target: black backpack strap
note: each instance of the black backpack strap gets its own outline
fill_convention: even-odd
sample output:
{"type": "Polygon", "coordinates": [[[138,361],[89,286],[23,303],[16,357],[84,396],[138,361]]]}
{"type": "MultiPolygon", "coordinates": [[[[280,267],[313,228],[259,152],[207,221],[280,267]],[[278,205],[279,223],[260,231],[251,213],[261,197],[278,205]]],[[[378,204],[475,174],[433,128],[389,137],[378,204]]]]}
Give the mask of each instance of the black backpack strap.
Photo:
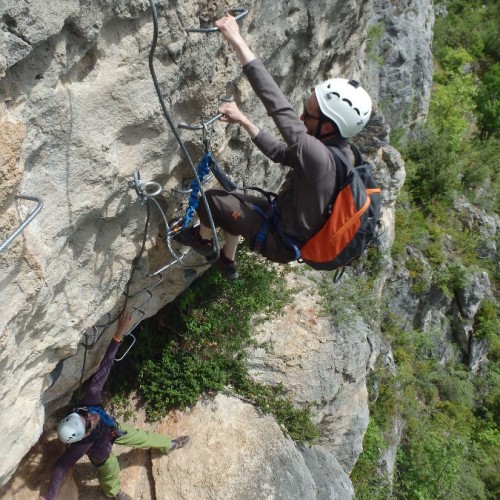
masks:
{"type": "Polygon", "coordinates": [[[346,156],[338,147],[331,146],[328,148],[337,166],[341,165],[345,168],[337,168],[336,174],[337,176],[337,186],[330,203],[329,206],[333,205],[333,202],[336,197],[338,193],[346,184],[349,174],[353,174],[354,170],[352,163],[346,156]]]}
{"type": "Polygon", "coordinates": [[[354,155],[355,161],[354,166],[357,166],[362,164],[365,163],[365,162],[358,148],[352,144],[349,143],[350,148],[354,155]]]}
{"type": "Polygon", "coordinates": [[[245,191],[250,190],[251,190],[255,191],[263,195],[268,201],[271,204],[278,196],[276,193],[262,189],[258,187],[253,186],[249,186],[242,189],[245,191]]]}
{"type": "MultiPolygon", "coordinates": [[[[350,172],[355,171],[353,166],[352,163],[340,149],[340,148],[336,147],[332,146],[334,147],[329,147],[329,149],[331,153],[334,157],[336,159],[340,159],[341,163],[345,166],[349,173],[350,172]]],[[[357,158],[356,161],[357,163],[357,158]]]]}

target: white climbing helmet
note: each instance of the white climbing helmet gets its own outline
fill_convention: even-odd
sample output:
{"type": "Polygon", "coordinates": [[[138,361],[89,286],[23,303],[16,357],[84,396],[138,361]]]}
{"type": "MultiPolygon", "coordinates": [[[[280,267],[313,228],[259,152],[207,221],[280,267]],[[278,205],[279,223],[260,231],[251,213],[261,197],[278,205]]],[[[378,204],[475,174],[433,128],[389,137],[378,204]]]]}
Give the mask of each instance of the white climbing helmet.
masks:
{"type": "Polygon", "coordinates": [[[79,414],[74,412],[65,417],[58,425],[57,431],[59,439],[64,443],[69,444],[80,441],[84,437],[85,433],[85,427],[79,414]]]}
{"type": "Polygon", "coordinates": [[[339,78],[333,78],[319,84],[315,87],[315,92],[321,112],[333,121],[338,126],[340,134],[345,138],[349,138],[360,132],[369,120],[372,108],[372,102],[370,97],[366,91],[361,87],[358,81],[339,78]]]}

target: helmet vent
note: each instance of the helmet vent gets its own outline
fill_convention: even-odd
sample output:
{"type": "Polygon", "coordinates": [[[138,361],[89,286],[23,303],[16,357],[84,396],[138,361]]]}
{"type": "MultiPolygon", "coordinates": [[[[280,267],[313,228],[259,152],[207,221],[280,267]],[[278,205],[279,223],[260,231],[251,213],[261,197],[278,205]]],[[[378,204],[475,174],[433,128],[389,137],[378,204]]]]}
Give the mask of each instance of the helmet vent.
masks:
{"type": "Polygon", "coordinates": [[[361,114],[358,108],[353,108],[360,117],[361,115],[361,114]]]}
{"type": "Polygon", "coordinates": [[[349,99],[343,98],[342,100],[347,103],[352,107],[352,103],[349,99]]]}

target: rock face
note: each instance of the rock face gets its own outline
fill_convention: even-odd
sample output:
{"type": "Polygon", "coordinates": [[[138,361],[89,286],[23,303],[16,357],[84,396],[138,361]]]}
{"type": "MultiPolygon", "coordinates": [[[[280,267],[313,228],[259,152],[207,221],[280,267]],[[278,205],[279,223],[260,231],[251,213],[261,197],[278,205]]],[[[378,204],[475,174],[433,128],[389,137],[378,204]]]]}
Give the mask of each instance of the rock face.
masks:
{"type": "Polygon", "coordinates": [[[352,469],[362,448],[362,438],[368,424],[368,407],[365,380],[371,349],[367,339],[371,328],[357,315],[352,322],[335,327],[331,320],[323,311],[316,284],[307,277],[296,277],[292,274],[289,278],[298,291],[292,304],[285,307],[282,315],[275,319],[259,324],[256,341],[272,347],[252,350],[249,360],[250,372],[257,381],[273,386],[282,384],[298,405],[313,404],[315,418],[321,429],[322,436],[319,441],[325,449],[331,450],[346,472],[352,469]]]}
{"type": "MultiPolygon", "coordinates": [[[[142,180],[159,182],[164,190],[159,200],[168,220],[186,206],[186,198],[177,192],[193,174],[163,116],[148,67],[153,30],[150,4],[147,0],[91,1],[2,1],[0,15],[0,241],[4,241],[33,210],[33,203],[15,197],[21,193],[43,199],[43,210],[2,253],[0,263],[0,379],[2,460],[0,464],[0,485],[8,480],[25,454],[38,441],[48,416],[68,401],[80,378],[85,353],[79,341],[104,336],[87,355],[84,377],[96,367],[114,328],[91,327],[111,323],[124,303],[123,294],[143,240],[147,211],[127,184],[138,170],[142,180]]],[[[397,82],[396,69],[380,75],[369,69],[366,53],[367,25],[385,16],[401,23],[397,43],[419,29],[404,9],[394,11],[383,3],[369,0],[341,1],[296,0],[281,2],[249,2],[249,13],[243,22],[245,35],[298,110],[305,89],[328,76],[347,75],[361,79],[377,101],[385,78],[397,82]]],[[[186,34],[185,28],[222,15],[227,6],[209,6],[194,0],[180,0],[174,4],[163,0],[156,2],[159,18],[159,36],[154,62],[161,89],[174,122],[199,123],[215,114],[220,95],[233,95],[259,126],[273,127],[252,93],[233,54],[217,34],[186,34]]],[[[143,251],[130,284],[128,305],[139,308],[138,319],[151,315],[181,292],[204,268],[191,253],[158,277],[147,276],[173,260],[159,235],[166,229],[158,207],[150,201],[150,221],[143,251]],[[140,290],[155,284],[148,302],[149,292],[140,290]]],[[[350,352],[338,353],[329,362],[338,374],[347,370],[355,380],[349,380],[350,396],[339,379],[329,383],[324,411],[335,391],[340,391],[346,403],[358,400],[360,404],[343,408],[339,399],[328,411],[347,425],[354,436],[350,445],[324,440],[325,453],[335,452],[346,471],[356,460],[366,419],[361,361],[366,358],[366,324],[354,336],[359,348],[359,360],[349,360],[350,352]]],[[[225,169],[241,184],[277,187],[285,173],[258,154],[239,128],[216,123],[209,132],[212,148],[225,169]]],[[[397,185],[404,177],[397,153],[375,138],[366,136],[367,150],[384,179],[397,185]]],[[[430,46],[417,53],[409,52],[398,68],[403,75],[420,65],[423,81],[429,78],[430,46]]],[[[182,131],[182,139],[195,164],[202,153],[201,133],[182,131]]],[[[297,401],[324,394],[296,389],[297,401]]],[[[418,2],[418,11],[428,12],[433,2],[418,2]]],[[[309,460],[332,463],[331,457],[319,454],[309,460]]],[[[391,208],[387,198],[386,224],[391,225],[391,208]]],[[[401,93],[400,108],[408,100],[401,93]]],[[[352,331],[340,333],[346,340],[352,331]]]]}
{"type": "Polygon", "coordinates": [[[153,465],[153,473],[157,498],[167,499],[184,498],[237,499],[246,498],[353,498],[353,490],[347,475],[338,465],[333,454],[319,447],[319,457],[306,448],[301,452],[293,441],[285,437],[273,418],[260,414],[252,405],[219,394],[215,399],[198,403],[192,411],[178,422],[163,428],[166,433],[174,435],[187,434],[193,437],[182,453],[160,458],[153,465]],[[308,463],[313,463],[310,471],[308,463]]]}
{"type": "Polygon", "coordinates": [[[427,115],[432,81],[432,59],[429,55],[428,51],[432,44],[434,20],[434,10],[431,2],[404,0],[394,2],[390,0],[374,0],[373,7],[374,12],[369,21],[367,47],[367,63],[372,81],[377,87],[379,107],[398,138],[406,135],[401,130],[422,120],[427,115]]]}

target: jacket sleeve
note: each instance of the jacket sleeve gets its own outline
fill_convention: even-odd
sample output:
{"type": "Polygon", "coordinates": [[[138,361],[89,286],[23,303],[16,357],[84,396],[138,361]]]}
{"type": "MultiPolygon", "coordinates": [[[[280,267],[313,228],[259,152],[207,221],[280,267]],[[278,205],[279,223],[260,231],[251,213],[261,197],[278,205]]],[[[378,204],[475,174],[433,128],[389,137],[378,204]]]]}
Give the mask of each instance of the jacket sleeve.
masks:
{"type": "Polygon", "coordinates": [[[260,128],[259,134],[253,140],[254,144],[269,158],[274,162],[287,166],[294,167],[296,163],[296,157],[286,143],[278,140],[271,134],[260,128]]]}
{"type": "Polygon", "coordinates": [[[120,345],[120,343],[112,339],[110,344],[105,354],[97,371],[93,376],[84,396],[82,398],[82,402],[86,405],[99,405],[102,403],[101,396],[103,387],[110,373],[112,366],[113,366],[116,353],[120,345]]]}
{"type": "Polygon", "coordinates": [[[295,112],[289,102],[263,64],[259,59],[254,59],[242,68],[256,94],[260,99],[265,107],[268,114],[274,121],[285,143],[281,145],[279,141],[261,130],[254,141],[258,148],[271,159],[292,167],[300,169],[305,178],[312,182],[316,182],[324,176],[335,172],[335,163],[326,146],[320,141],[307,133],[307,129],[295,112]]]}
{"type": "Polygon", "coordinates": [[[52,473],[50,483],[47,491],[44,496],[46,500],[55,500],[65,476],[69,470],[86,452],[90,448],[91,444],[82,444],[76,443],[69,446],[63,455],[58,460],[52,473]]]}

